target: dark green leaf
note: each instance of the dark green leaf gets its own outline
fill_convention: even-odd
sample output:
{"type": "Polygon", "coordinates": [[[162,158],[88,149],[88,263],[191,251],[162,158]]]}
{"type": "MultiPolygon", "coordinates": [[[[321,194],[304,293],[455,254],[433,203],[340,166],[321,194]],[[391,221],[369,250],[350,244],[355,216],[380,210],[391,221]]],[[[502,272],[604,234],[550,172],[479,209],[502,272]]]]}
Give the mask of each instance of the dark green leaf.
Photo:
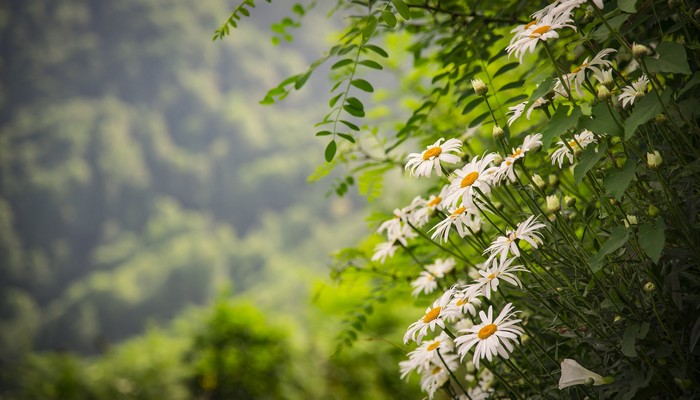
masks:
{"type": "Polygon", "coordinates": [[[358,64],[365,66],[369,68],[380,70],[384,69],[383,68],[380,64],[372,60],[361,60],[363,61],[359,61],[358,64]]]}
{"type": "Polygon", "coordinates": [[[304,7],[299,4],[295,4],[292,8],[292,11],[297,14],[301,16],[303,16],[305,13],[304,7]]]}
{"type": "Polygon", "coordinates": [[[402,17],[407,20],[410,20],[410,10],[408,6],[401,0],[391,0],[392,4],[393,4],[397,11],[401,16],[402,17]]]}
{"type": "Polygon", "coordinates": [[[339,94],[330,99],[329,103],[329,107],[334,107],[337,102],[342,95],[342,94],[343,93],[339,94]]]}
{"type": "Polygon", "coordinates": [[[574,177],[578,186],[586,174],[605,154],[606,146],[604,142],[600,144],[598,150],[594,144],[592,144],[585,148],[581,154],[579,162],[574,168],[574,177]]]}
{"type": "Polygon", "coordinates": [[[636,357],[637,353],[635,348],[636,340],[639,339],[643,339],[647,335],[649,328],[649,322],[643,322],[645,323],[631,325],[626,328],[622,339],[621,346],[621,350],[624,355],[628,357],[636,357]]]}
{"type": "Polygon", "coordinates": [[[341,124],[342,123],[351,129],[355,131],[359,131],[360,129],[358,126],[348,121],[344,120],[340,120],[341,124]]]}
{"type": "Polygon", "coordinates": [[[518,62],[513,62],[505,65],[498,69],[496,73],[493,76],[494,78],[499,76],[504,73],[509,71],[519,66],[521,64],[518,62]]]}
{"type": "Polygon", "coordinates": [[[389,28],[393,28],[397,25],[397,20],[395,16],[392,12],[388,10],[383,10],[381,16],[382,20],[384,21],[389,28]]]}
{"type": "Polygon", "coordinates": [[[352,85],[366,92],[373,92],[374,90],[373,86],[367,81],[363,79],[356,79],[351,81],[351,85],[352,85]]]}
{"type": "Polygon", "coordinates": [[[350,106],[354,108],[356,108],[360,110],[364,110],[364,107],[361,101],[354,97],[350,97],[346,99],[346,103],[350,106]]]}
{"type": "Polygon", "coordinates": [[[636,167],[636,161],[632,159],[628,159],[622,170],[616,170],[610,173],[604,180],[604,186],[606,189],[606,193],[614,197],[618,200],[621,200],[627,188],[635,175],[636,167]]]}
{"type": "Polygon", "coordinates": [[[343,105],[343,109],[351,115],[356,117],[360,117],[360,118],[365,116],[365,114],[364,110],[353,107],[349,105],[345,105],[344,107],[343,105]]]}
{"type": "Polygon", "coordinates": [[[351,135],[343,133],[337,133],[337,135],[346,140],[352,143],[355,143],[355,140],[351,135]]]}
{"type": "Polygon", "coordinates": [[[310,76],[312,71],[310,69],[309,71],[299,77],[296,81],[294,87],[297,91],[298,90],[303,87],[303,86],[306,82],[310,76]]]}
{"type": "Polygon", "coordinates": [[[638,240],[641,248],[650,258],[654,263],[658,263],[665,243],[665,225],[664,220],[659,216],[655,221],[642,224],[639,228],[638,240]]]}
{"type": "Polygon", "coordinates": [[[636,4],[637,0],[618,0],[617,5],[618,3],[618,8],[622,11],[628,13],[635,13],[637,12],[636,8],[636,4]]]}
{"type": "Polygon", "coordinates": [[[353,63],[353,60],[349,59],[343,59],[335,63],[331,66],[331,69],[336,69],[353,63]]]}
{"type": "Polygon", "coordinates": [[[332,132],[326,130],[324,131],[320,131],[315,134],[315,136],[325,136],[332,135],[332,132]]]}
{"type": "Polygon", "coordinates": [[[378,23],[377,18],[371,15],[368,19],[366,24],[362,32],[362,36],[364,40],[371,38],[375,31],[378,23]]]}
{"type": "Polygon", "coordinates": [[[678,43],[665,41],[659,44],[656,49],[658,56],[658,58],[649,57],[645,59],[645,62],[649,72],[652,73],[664,72],[669,73],[678,73],[686,75],[690,75],[691,71],[689,66],[685,49],[683,45],[678,43]]]}
{"type": "Polygon", "coordinates": [[[478,116],[471,121],[468,126],[470,128],[474,127],[478,125],[485,119],[489,116],[490,116],[490,112],[488,111],[487,111],[482,114],[478,116]]]}
{"type": "Polygon", "coordinates": [[[524,94],[520,94],[506,100],[505,104],[508,104],[519,103],[527,99],[528,98],[527,95],[524,94]]]}
{"type": "Polygon", "coordinates": [[[621,125],[622,118],[617,110],[608,107],[605,103],[598,103],[592,108],[591,117],[584,117],[580,119],[579,128],[586,129],[598,134],[604,134],[612,136],[620,136],[623,132],[620,125],[621,125]]]}
{"type": "Polygon", "coordinates": [[[516,89],[516,88],[520,89],[524,86],[525,82],[521,80],[517,80],[519,81],[515,81],[508,83],[499,89],[499,92],[512,89],[516,89]]]}
{"type": "Polygon", "coordinates": [[[599,250],[599,252],[590,258],[589,264],[593,272],[599,271],[602,262],[606,256],[624,245],[628,240],[628,231],[623,225],[613,228],[607,240],[603,244],[599,250]]]}
{"type": "MultiPolygon", "coordinates": [[[[657,115],[663,111],[663,108],[657,97],[652,93],[647,93],[635,106],[633,111],[625,122],[625,140],[626,140],[632,137],[639,126],[654,118],[657,115]]],[[[661,94],[661,99],[665,105],[670,101],[672,89],[668,88],[661,94]]]]}
{"type": "Polygon", "coordinates": [[[385,50],[378,46],[370,44],[365,44],[362,49],[366,49],[376,53],[377,54],[387,59],[388,55],[388,54],[385,50]]]}
{"type": "Polygon", "coordinates": [[[479,104],[483,103],[483,101],[481,97],[474,99],[467,104],[462,111],[463,115],[468,113],[478,106],[479,104]]]}
{"type": "Polygon", "coordinates": [[[547,94],[553,89],[555,81],[553,77],[547,77],[542,80],[539,85],[533,92],[526,106],[527,109],[534,102],[547,94]]]}
{"type": "Polygon", "coordinates": [[[570,107],[562,104],[557,109],[552,117],[547,124],[542,133],[543,148],[546,149],[550,146],[552,139],[565,133],[570,129],[574,128],[577,124],[578,120],[581,115],[581,110],[577,107],[574,108],[570,115],[569,114],[570,107]]]}
{"type": "MultiPolygon", "coordinates": [[[[607,40],[610,36],[611,32],[605,24],[601,24],[597,29],[590,34],[590,38],[595,41],[599,42],[603,42],[607,40]]],[[[628,14],[622,14],[611,18],[606,22],[611,26],[613,30],[618,31],[621,26],[625,23],[629,16],[628,14]]]]}
{"type": "Polygon", "coordinates": [[[325,150],[325,160],[330,163],[333,159],[336,153],[337,147],[336,149],[336,144],[335,140],[332,140],[327,146],[325,150]]]}

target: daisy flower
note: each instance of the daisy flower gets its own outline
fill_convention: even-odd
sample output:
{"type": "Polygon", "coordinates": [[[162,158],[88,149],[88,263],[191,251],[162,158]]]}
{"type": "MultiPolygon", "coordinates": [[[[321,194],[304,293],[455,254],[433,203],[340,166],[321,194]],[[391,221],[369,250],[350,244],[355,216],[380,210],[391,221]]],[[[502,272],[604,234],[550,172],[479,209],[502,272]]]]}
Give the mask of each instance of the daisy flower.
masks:
{"type": "MultiPolygon", "coordinates": [[[[420,204],[416,206],[413,212],[409,216],[409,220],[414,226],[421,227],[428,223],[436,210],[444,210],[442,202],[447,190],[448,186],[445,184],[438,195],[431,195],[426,201],[419,196],[420,200],[420,204]]],[[[413,202],[416,202],[415,198],[413,202]]]]}
{"type": "Polygon", "coordinates": [[[494,260],[490,268],[478,271],[481,277],[477,279],[478,282],[481,286],[481,293],[488,299],[490,299],[491,292],[496,292],[501,279],[515,286],[520,287],[522,286],[521,281],[512,273],[517,272],[529,272],[522,265],[510,266],[515,259],[514,257],[503,262],[501,262],[494,260]]]}
{"type": "Polygon", "coordinates": [[[454,351],[454,344],[452,340],[445,332],[442,332],[433,339],[422,342],[420,346],[408,354],[409,359],[413,359],[416,365],[416,369],[419,373],[427,369],[431,362],[435,364],[442,364],[438,355],[438,350],[443,357],[454,351]]]}
{"type": "Polygon", "coordinates": [[[516,257],[520,257],[520,251],[517,243],[521,240],[526,241],[531,247],[536,249],[542,242],[542,234],[537,231],[546,226],[537,221],[536,217],[533,215],[517,225],[515,230],[506,230],[506,235],[497,237],[492,244],[483,253],[491,253],[486,262],[487,264],[500,255],[500,263],[504,262],[510,252],[516,257]]]}
{"type": "Polygon", "coordinates": [[[459,364],[457,361],[458,355],[443,355],[444,364],[441,359],[439,363],[431,363],[430,367],[423,372],[421,376],[421,390],[428,395],[428,399],[432,399],[436,391],[448,381],[450,376],[449,371],[455,371],[459,368],[459,364]]]}
{"type": "Polygon", "coordinates": [[[405,167],[406,170],[411,169],[411,174],[417,177],[424,176],[429,177],[433,168],[438,176],[442,176],[442,171],[440,162],[455,163],[459,162],[461,159],[460,155],[448,153],[461,153],[462,141],[453,138],[448,140],[441,145],[441,142],[446,139],[441,138],[432,145],[427,146],[427,149],[421,153],[412,153],[408,155],[408,160],[405,167]]]}
{"type": "Polygon", "coordinates": [[[393,257],[394,253],[399,247],[395,245],[395,241],[390,241],[388,242],[384,242],[380,243],[375,246],[374,253],[371,259],[373,261],[377,261],[383,264],[387,258],[393,257]]]}
{"type": "Polygon", "coordinates": [[[622,102],[622,107],[624,108],[628,105],[633,105],[637,97],[643,96],[646,92],[649,81],[646,75],[642,75],[638,80],[634,82],[630,85],[622,88],[622,94],[619,95],[618,100],[622,102]]]}
{"type": "Polygon", "coordinates": [[[587,57],[582,64],[574,69],[570,74],[565,75],[565,77],[568,81],[570,86],[575,85],[577,94],[583,97],[583,93],[581,87],[586,77],[586,71],[592,71],[597,76],[603,73],[600,67],[611,67],[613,62],[603,59],[611,53],[616,52],[616,50],[611,48],[607,48],[602,50],[590,60],[587,57]]]}
{"type": "Polygon", "coordinates": [[[513,114],[509,117],[508,121],[508,125],[511,126],[513,122],[519,118],[523,113],[528,102],[524,100],[524,102],[518,104],[514,106],[507,108],[509,109],[508,114],[513,114]]]}
{"type": "Polygon", "coordinates": [[[461,199],[463,203],[462,205],[474,206],[474,197],[478,188],[484,195],[490,193],[490,177],[484,173],[491,163],[496,157],[496,153],[489,153],[481,159],[476,155],[473,160],[460,169],[455,171],[448,188],[448,192],[444,200],[445,203],[455,207],[461,199]]]}
{"type": "Polygon", "coordinates": [[[557,163],[560,169],[562,168],[565,156],[568,159],[569,163],[573,163],[574,153],[586,147],[592,143],[597,143],[597,140],[592,132],[588,130],[585,130],[580,133],[574,135],[574,139],[568,142],[568,146],[562,141],[558,141],[557,144],[560,147],[551,154],[552,165],[557,163]]]}
{"type": "Polygon", "coordinates": [[[381,234],[382,232],[386,231],[387,237],[391,240],[401,235],[402,225],[408,218],[409,213],[412,211],[413,207],[410,205],[400,209],[397,208],[393,210],[393,218],[383,222],[377,229],[377,233],[381,234]]]}
{"type": "Polygon", "coordinates": [[[538,133],[533,135],[527,135],[524,139],[522,145],[516,149],[513,149],[512,153],[504,159],[499,166],[495,170],[495,174],[493,179],[494,183],[500,182],[506,177],[508,177],[510,181],[515,181],[516,177],[514,171],[514,166],[516,161],[524,157],[527,152],[541,147],[542,143],[542,134],[538,133]]]}
{"type": "Polygon", "coordinates": [[[411,286],[415,289],[411,292],[413,297],[418,297],[422,291],[425,295],[431,293],[437,288],[437,283],[436,276],[431,273],[426,271],[422,271],[417,279],[411,282],[411,286]]]}
{"type": "Polygon", "coordinates": [[[430,238],[434,240],[440,236],[442,243],[448,240],[450,229],[454,225],[458,232],[458,233],[462,238],[471,233],[469,230],[476,232],[480,231],[481,227],[481,219],[473,210],[464,206],[460,206],[462,207],[450,209],[451,214],[434,226],[431,230],[435,231],[430,238]]]}
{"type": "Polygon", "coordinates": [[[453,300],[453,304],[463,315],[468,313],[473,316],[476,316],[477,312],[477,307],[481,307],[481,300],[477,297],[482,285],[478,284],[472,284],[468,286],[463,290],[455,293],[453,300]]]}
{"type": "Polygon", "coordinates": [[[426,266],[426,269],[431,273],[437,277],[440,278],[444,277],[445,275],[453,270],[457,262],[452,258],[448,258],[446,259],[436,259],[434,263],[426,266]]]}
{"type": "Polygon", "coordinates": [[[561,15],[555,15],[547,14],[526,28],[515,34],[514,39],[510,45],[505,48],[510,57],[514,53],[521,63],[524,54],[528,52],[532,53],[536,45],[539,41],[546,41],[551,38],[559,38],[558,30],[566,27],[576,30],[576,28],[571,24],[573,21],[567,17],[565,20],[561,15]]]}
{"type": "Polygon", "coordinates": [[[490,305],[487,314],[480,310],[480,314],[481,323],[460,332],[464,332],[465,334],[455,339],[455,343],[458,347],[458,353],[462,359],[474,346],[473,364],[478,368],[480,359],[486,358],[491,362],[496,354],[506,359],[509,359],[509,353],[513,351],[516,342],[519,336],[524,333],[523,329],[515,325],[522,320],[513,318],[516,312],[513,309],[512,303],[508,303],[494,321],[493,316],[493,309],[490,305]]]}
{"type": "Polygon", "coordinates": [[[441,297],[435,300],[431,307],[428,307],[424,316],[409,326],[403,338],[404,344],[413,339],[416,343],[420,343],[423,337],[427,335],[428,330],[434,331],[435,327],[445,328],[445,324],[444,320],[461,316],[459,311],[452,307],[448,307],[454,293],[454,289],[448,289],[441,297]]]}

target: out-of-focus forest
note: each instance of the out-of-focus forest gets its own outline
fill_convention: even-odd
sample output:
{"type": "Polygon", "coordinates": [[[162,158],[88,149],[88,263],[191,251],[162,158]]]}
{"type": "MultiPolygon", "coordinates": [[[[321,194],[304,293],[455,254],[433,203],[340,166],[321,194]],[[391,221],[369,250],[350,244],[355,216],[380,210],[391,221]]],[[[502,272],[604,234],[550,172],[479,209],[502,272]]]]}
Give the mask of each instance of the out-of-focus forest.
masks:
{"type": "MultiPolygon", "coordinates": [[[[249,21],[225,41],[211,42],[212,33],[234,6],[223,0],[178,1],[152,0],[66,0],[58,2],[10,0],[0,3],[0,379],[0,399],[141,399],[386,398],[417,397],[416,387],[399,382],[397,361],[404,353],[397,346],[392,357],[373,348],[393,346],[378,340],[359,340],[355,350],[334,355],[337,330],[356,299],[369,294],[362,281],[340,294],[327,277],[327,260],[337,243],[352,243],[364,229],[358,199],[327,197],[328,184],[307,185],[307,177],[322,160],[322,145],[308,132],[318,115],[312,89],[300,92],[270,109],[257,104],[265,92],[287,76],[299,72],[326,47],[320,38],[333,34],[333,22],[322,9],[304,17],[305,28],[274,46],[270,26],[286,17],[300,19],[288,8],[261,4],[249,21]]],[[[386,307],[368,325],[377,338],[401,336],[384,332],[403,318],[400,307],[386,307]]],[[[325,91],[326,82],[317,78],[307,83],[325,91]]]]}

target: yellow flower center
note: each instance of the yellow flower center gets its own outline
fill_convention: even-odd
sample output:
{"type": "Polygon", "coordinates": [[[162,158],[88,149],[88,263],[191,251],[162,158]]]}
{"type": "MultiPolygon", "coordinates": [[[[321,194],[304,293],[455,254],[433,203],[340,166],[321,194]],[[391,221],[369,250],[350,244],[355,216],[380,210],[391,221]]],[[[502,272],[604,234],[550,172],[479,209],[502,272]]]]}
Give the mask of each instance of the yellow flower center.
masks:
{"type": "Polygon", "coordinates": [[[539,37],[550,30],[551,26],[547,25],[545,25],[536,29],[530,34],[529,38],[537,38],[539,37]]]}
{"type": "Polygon", "coordinates": [[[435,375],[441,372],[442,370],[442,368],[438,366],[436,367],[432,370],[432,375],[435,375]]]}
{"type": "Polygon", "coordinates": [[[510,156],[513,158],[519,156],[521,153],[522,155],[522,150],[523,149],[519,148],[510,156]]]}
{"type": "Polygon", "coordinates": [[[428,208],[429,207],[433,207],[438,205],[442,200],[443,199],[439,196],[438,196],[434,198],[434,199],[427,203],[428,208]]]}
{"type": "Polygon", "coordinates": [[[528,29],[530,27],[538,22],[537,20],[534,20],[530,22],[524,26],[524,30],[528,29]]]}
{"type": "Polygon", "coordinates": [[[453,217],[455,217],[461,215],[466,209],[466,207],[462,206],[455,210],[451,215],[453,217]]]}
{"type": "Polygon", "coordinates": [[[434,350],[439,347],[440,343],[440,341],[435,341],[427,347],[427,350],[430,351],[434,350]]]}
{"type": "Polygon", "coordinates": [[[475,171],[468,174],[462,179],[461,184],[461,188],[466,188],[464,187],[470,186],[476,181],[479,175],[478,172],[475,171]]]}
{"type": "Polygon", "coordinates": [[[436,319],[439,315],[441,311],[441,307],[439,306],[432,309],[424,316],[423,321],[424,323],[428,323],[436,319]]]}
{"type": "Polygon", "coordinates": [[[469,302],[467,297],[459,299],[456,303],[457,306],[461,306],[467,304],[469,302]]]}
{"type": "Polygon", "coordinates": [[[440,155],[442,151],[441,147],[437,146],[436,146],[425,151],[422,158],[424,160],[428,160],[433,157],[436,157],[440,155]]]}
{"type": "Polygon", "coordinates": [[[573,148],[573,147],[577,146],[577,142],[575,140],[571,140],[570,142],[569,140],[569,146],[573,148]]]}
{"type": "Polygon", "coordinates": [[[496,274],[494,273],[490,274],[487,277],[488,279],[493,280],[496,276],[496,274]]]}
{"type": "Polygon", "coordinates": [[[489,337],[494,334],[497,330],[497,326],[494,324],[490,324],[481,328],[478,333],[478,338],[482,340],[483,340],[489,337]]]}
{"type": "Polygon", "coordinates": [[[574,74],[579,72],[589,64],[585,63],[584,63],[577,67],[571,72],[574,73],[574,74]]]}

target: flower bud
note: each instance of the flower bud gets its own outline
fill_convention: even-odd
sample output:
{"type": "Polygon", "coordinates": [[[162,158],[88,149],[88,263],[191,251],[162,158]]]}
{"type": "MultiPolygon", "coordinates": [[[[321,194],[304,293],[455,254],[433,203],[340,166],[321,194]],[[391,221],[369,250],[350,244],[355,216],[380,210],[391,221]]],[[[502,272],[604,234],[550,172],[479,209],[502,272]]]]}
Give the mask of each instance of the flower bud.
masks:
{"type": "Polygon", "coordinates": [[[547,211],[552,214],[555,213],[560,210],[561,206],[560,204],[560,200],[556,195],[546,196],[546,203],[547,211]]]}
{"type": "Polygon", "coordinates": [[[653,170],[658,168],[662,163],[662,158],[659,152],[655,150],[653,153],[647,153],[647,166],[648,168],[653,170]]]}
{"type": "Polygon", "coordinates": [[[531,337],[528,335],[526,334],[522,334],[520,338],[522,345],[524,345],[531,340],[531,337]]]}
{"type": "Polygon", "coordinates": [[[477,79],[471,81],[472,85],[473,88],[476,94],[480,96],[485,96],[488,91],[488,87],[486,85],[482,80],[477,78],[477,79]]]}
{"type": "Polygon", "coordinates": [[[609,89],[606,86],[600,85],[597,90],[597,98],[602,102],[604,102],[611,98],[611,93],[609,89]]]}
{"type": "Polygon", "coordinates": [[[548,182],[550,186],[555,186],[559,183],[559,179],[557,175],[553,174],[550,174],[548,177],[548,182]]]}
{"type": "Polygon", "coordinates": [[[577,199],[573,197],[567,195],[565,196],[564,197],[564,203],[567,207],[571,207],[575,205],[577,199]]]}
{"type": "Polygon", "coordinates": [[[651,52],[649,48],[641,44],[634,43],[632,47],[632,52],[634,57],[637,58],[641,58],[646,56],[650,54],[651,52]]]}
{"type": "Polygon", "coordinates": [[[667,121],[668,119],[667,115],[662,113],[661,114],[657,114],[655,117],[655,121],[658,123],[663,123],[667,121]]]}
{"type": "Polygon", "coordinates": [[[499,126],[498,125],[494,125],[492,132],[493,137],[496,141],[500,140],[505,137],[505,133],[503,129],[499,126]]]}
{"type": "Polygon", "coordinates": [[[631,225],[636,225],[638,224],[638,220],[636,216],[630,214],[626,216],[626,217],[623,221],[625,227],[629,227],[631,225]]]}
{"type": "Polygon", "coordinates": [[[623,317],[620,315],[616,315],[614,318],[613,323],[617,323],[621,321],[622,321],[623,317]]]}
{"type": "Polygon", "coordinates": [[[650,217],[654,217],[658,215],[660,211],[660,209],[653,205],[649,205],[649,207],[647,211],[647,215],[650,217]]]}
{"type": "Polygon", "coordinates": [[[541,176],[537,174],[535,174],[532,176],[532,180],[535,185],[540,189],[544,189],[546,184],[541,176]]]}
{"type": "Polygon", "coordinates": [[[654,283],[652,282],[648,282],[644,285],[643,289],[645,292],[650,293],[654,292],[656,289],[656,287],[654,283]]]}
{"type": "Polygon", "coordinates": [[[493,160],[493,164],[496,165],[500,165],[503,161],[504,160],[502,156],[498,153],[495,153],[494,159],[493,160]]]}

